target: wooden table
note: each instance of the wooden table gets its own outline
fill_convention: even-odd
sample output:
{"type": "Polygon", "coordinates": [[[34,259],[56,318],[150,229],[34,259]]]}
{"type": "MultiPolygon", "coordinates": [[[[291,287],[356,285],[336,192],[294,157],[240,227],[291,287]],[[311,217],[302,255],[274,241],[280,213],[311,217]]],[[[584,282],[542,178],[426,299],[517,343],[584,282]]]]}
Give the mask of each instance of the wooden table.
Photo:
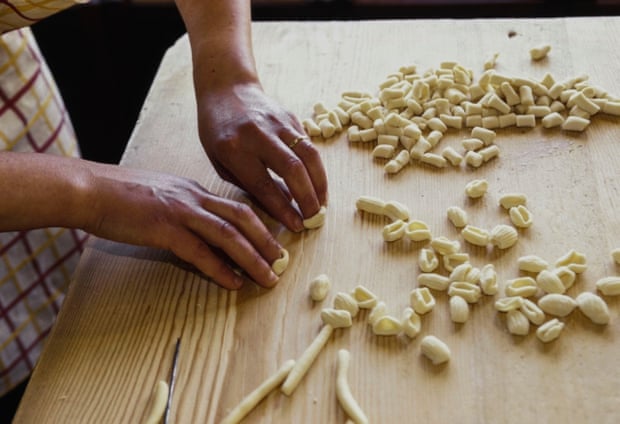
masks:
{"type": "MultiPolygon", "coordinates": [[[[418,243],[384,243],[380,232],[386,221],[355,212],[356,197],[369,194],[403,202],[438,235],[459,239],[459,233],[447,222],[445,211],[451,204],[465,207],[473,224],[488,228],[509,220],[497,202],[501,192],[526,192],[535,223],[512,249],[501,251],[464,246],[476,266],[495,263],[501,283],[519,275],[516,260],[520,255],[537,254],[552,262],[573,247],[587,255],[589,267],[568,294],[593,291],[596,279],[620,272],[609,256],[611,249],[620,246],[619,119],[598,114],[584,133],[575,134],[539,128],[497,130],[501,157],[478,169],[438,170],[415,165],[390,178],[370,156],[370,147],[351,147],[344,137],[318,144],[330,178],[330,203],[326,225],[320,229],[296,235],[270,223],[291,254],[291,264],[275,290],[263,290],[251,285],[236,293],[222,290],[191,272],[168,253],[95,239],[89,243],[59,318],[27,390],[15,422],[100,423],[143,421],[155,382],[168,376],[176,337],[181,337],[178,380],[172,410],[172,423],[216,422],[289,358],[297,358],[316,335],[321,325],[319,311],[338,292],[363,284],[376,293],[396,315],[408,304],[408,293],[416,286],[418,243]],[[330,298],[321,306],[308,300],[308,280],[320,273],[327,273],[334,283],[330,298]],[[469,202],[463,193],[466,182],[483,177],[491,184],[486,197],[469,202]]],[[[346,417],[335,396],[336,351],[349,348],[352,359],[349,378],[353,394],[374,423],[414,422],[505,423],[529,422],[564,423],[616,423],[620,416],[620,369],[616,363],[620,350],[620,304],[616,298],[607,298],[612,317],[609,326],[596,326],[577,311],[565,319],[566,329],[558,340],[545,346],[532,334],[519,338],[506,332],[505,317],[494,310],[495,297],[484,297],[472,310],[470,321],[456,326],[449,319],[446,294],[438,293],[436,310],[423,317],[422,335],[416,339],[374,336],[365,321],[368,312],[360,313],[351,329],[337,331],[291,398],[275,391],[251,413],[246,422],[344,423],[346,417]],[[435,334],[450,345],[453,356],[448,366],[434,367],[420,355],[420,338],[428,334],[435,334]]],[[[322,100],[333,107],[344,89],[376,90],[377,84],[402,65],[416,63],[423,70],[454,59],[480,74],[490,53],[499,52],[497,72],[541,78],[548,70],[560,80],[586,72],[593,83],[620,95],[619,60],[620,18],[579,19],[266,23],[254,24],[255,52],[265,89],[300,117],[310,116],[314,102],[322,100]],[[554,47],[546,60],[532,64],[528,50],[543,41],[554,47]]],[[[123,166],[155,169],[193,178],[220,195],[241,198],[241,192],[217,178],[197,140],[188,40],[183,38],[167,52],[122,161],[123,166]]],[[[466,133],[453,130],[442,143],[457,146],[466,133]]]]}

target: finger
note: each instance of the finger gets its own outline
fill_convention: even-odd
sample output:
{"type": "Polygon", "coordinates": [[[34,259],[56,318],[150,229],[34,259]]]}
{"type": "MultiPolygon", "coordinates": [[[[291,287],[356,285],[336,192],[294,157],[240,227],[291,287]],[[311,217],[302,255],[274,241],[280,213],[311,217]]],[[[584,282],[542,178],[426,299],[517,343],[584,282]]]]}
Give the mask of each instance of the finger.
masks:
{"type": "Polygon", "coordinates": [[[266,169],[266,165],[260,161],[257,157],[253,156],[245,160],[241,160],[230,164],[229,170],[237,176],[241,187],[257,199],[270,215],[282,223],[292,231],[298,232],[304,229],[302,218],[291,204],[290,201],[266,169]],[[243,169],[238,167],[243,165],[243,169]]]}
{"type": "Polygon", "coordinates": [[[307,138],[304,138],[291,149],[302,161],[307,171],[320,204],[321,205],[327,205],[328,195],[328,181],[326,172],[318,150],[315,147],[307,138]]]}
{"type": "MultiPolygon", "coordinates": [[[[240,267],[258,284],[264,287],[272,287],[278,282],[278,277],[271,268],[271,261],[269,262],[259,253],[253,245],[239,230],[234,224],[214,214],[210,211],[204,211],[203,219],[196,220],[190,224],[190,229],[198,236],[204,240],[209,244],[220,249],[240,267]]],[[[248,216],[247,209],[243,207],[239,209],[244,212],[234,212],[240,215],[248,216]]],[[[268,232],[263,228],[255,234],[268,234],[268,232]]],[[[279,252],[275,257],[279,257],[279,252]]]]}
{"type": "Polygon", "coordinates": [[[281,246],[260,219],[248,205],[228,199],[222,198],[210,194],[203,200],[203,207],[207,210],[219,216],[223,219],[233,224],[240,232],[256,249],[267,262],[271,264],[280,257],[281,246]]]}
{"type": "Polygon", "coordinates": [[[180,231],[175,234],[175,242],[169,249],[179,258],[193,265],[206,275],[221,287],[231,290],[237,290],[244,284],[244,278],[236,273],[220,258],[211,249],[201,238],[189,231],[180,231]]]}
{"type": "Polygon", "coordinates": [[[296,116],[291,114],[291,121],[292,125],[297,131],[287,135],[281,135],[282,140],[291,140],[297,137],[304,137],[306,142],[301,142],[293,149],[303,162],[307,169],[315,189],[318,198],[321,205],[326,206],[328,201],[328,183],[327,174],[320,156],[319,152],[310,140],[303,126],[300,121],[296,116]]]}
{"type": "MultiPolygon", "coordinates": [[[[281,177],[283,178],[292,195],[301,210],[304,217],[307,218],[317,213],[321,205],[316,192],[312,181],[304,163],[296,153],[281,141],[274,144],[274,148],[270,150],[269,155],[264,157],[265,164],[281,177]]],[[[296,142],[295,148],[301,144],[308,142],[303,137],[300,141],[296,142]]]]}

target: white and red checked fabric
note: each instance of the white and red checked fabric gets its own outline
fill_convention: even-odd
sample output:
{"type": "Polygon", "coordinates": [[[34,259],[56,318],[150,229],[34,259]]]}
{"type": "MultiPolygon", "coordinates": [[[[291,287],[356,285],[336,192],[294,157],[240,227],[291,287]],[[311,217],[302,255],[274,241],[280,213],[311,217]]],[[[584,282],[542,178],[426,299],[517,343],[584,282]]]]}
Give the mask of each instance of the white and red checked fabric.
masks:
{"type": "MultiPolygon", "coordinates": [[[[0,396],[24,380],[31,372],[41,352],[44,341],[51,328],[60,307],[83,245],[85,235],[79,231],[55,228],[22,232],[0,233],[0,396]]],[[[0,37],[0,150],[26,151],[67,156],[79,156],[79,151],[74,132],[60,95],[29,28],[25,28],[6,33],[0,37]]]]}
{"type": "Polygon", "coordinates": [[[77,3],[84,3],[89,0],[0,0],[0,34],[15,29],[31,25],[44,18],[67,8],[77,3]]]}

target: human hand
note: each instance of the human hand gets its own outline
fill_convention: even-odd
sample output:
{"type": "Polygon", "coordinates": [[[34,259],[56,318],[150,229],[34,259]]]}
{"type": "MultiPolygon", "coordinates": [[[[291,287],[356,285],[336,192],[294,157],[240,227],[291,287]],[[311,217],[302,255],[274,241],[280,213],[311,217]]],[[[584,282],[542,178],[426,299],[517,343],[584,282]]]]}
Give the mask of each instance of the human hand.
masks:
{"type": "Polygon", "coordinates": [[[233,271],[230,264],[221,256],[220,250],[248,274],[255,282],[264,287],[271,287],[277,283],[278,278],[271,269],[271,264],[280,257],[280,246],[248,205],[213,195],[194,181],[170,175],[109,165],[92,164],[88,198],[90,211],[84,230],[103,238],[132,244],[156,247],[170,250],[180,258],[192,264],[222,287],[229,289],[239,289],[246,279],[233,271]]]}
{"type": "Polygon", "coordinates": [[[303,231],[303,219],[311,217],[318,212],[321,206],[327,204],[327,177],[318,152],[308,139],[298,120],[265,94],[258,83],[243,83],[227,85],[198,95],[198,117],[201,142],[216,170],[222,178],[242,188],[255,198],[269,214],[293,231],[303,231]],[[296,202],[302,214],[292,205],[292,199],[296,202]],[[300,140],[291,147],[295,140],[300,140]]]}

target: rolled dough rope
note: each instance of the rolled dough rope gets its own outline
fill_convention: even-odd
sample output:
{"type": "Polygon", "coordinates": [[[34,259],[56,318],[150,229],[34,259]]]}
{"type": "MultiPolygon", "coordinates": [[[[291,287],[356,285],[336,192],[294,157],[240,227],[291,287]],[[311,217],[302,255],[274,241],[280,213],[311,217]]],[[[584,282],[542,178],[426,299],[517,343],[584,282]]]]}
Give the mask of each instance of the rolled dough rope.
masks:
{"type": "Polygon", "coordinates": [[[342,407],[355,424],[364,424],[368,423],[368,419],[356,401],[353,397],[348,384],[347,375],[350,358],[349,352],[345,349],[340,349],[338,353],[337,370],[337,382],[336,391],[337,397],[342,407]]]}
{"type": "Polygon", "coordinates": [[[330,337],[333,331],[333,327],[330,325],[324,325],[319,333],[308,347],[298,359],[293,368],[280,388],[285,395],[290,396],[306,373],[330,337]]]}
{"type": "Polygon", "coordinates": [[[151,406],[149,413],[145,421],[146,424],[156,424],[160,422],[165,412],[169,390],[168,384],[165,381],[159,380],[156,385],[153,394],[151,406]]]}
{"type": "Polygon", "coordinates": [[[272,375],[268,378],[259,386],[250,393],[222,420],[221,424],[234,424],[239,422],[253,409],[272,391],[283,382],[295,365],[295,360],[292,359],[287,361],[272,375]]]}

